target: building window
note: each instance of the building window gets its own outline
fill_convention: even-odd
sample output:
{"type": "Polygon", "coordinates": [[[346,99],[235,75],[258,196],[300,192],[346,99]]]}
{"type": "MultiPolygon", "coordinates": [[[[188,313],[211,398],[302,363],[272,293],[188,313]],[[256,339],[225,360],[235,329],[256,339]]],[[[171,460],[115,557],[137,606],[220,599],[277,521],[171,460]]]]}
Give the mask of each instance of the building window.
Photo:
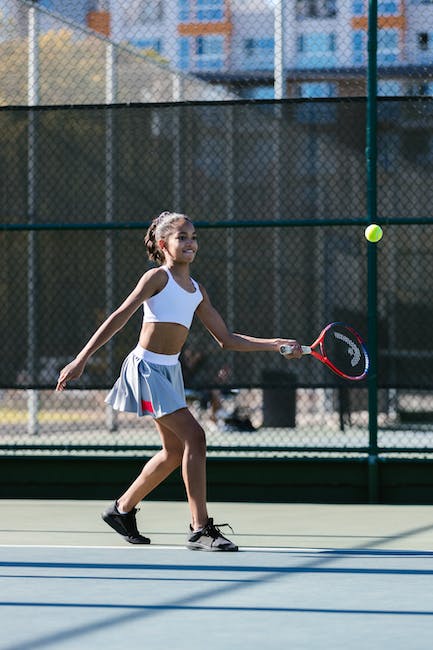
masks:
{"type": "Polygon", "coordinates": [[[423,51],[427,51],[429,48],[429,34],[426,32],[421,32],[423,33],[418,33],[417,36],[418,48],[423,51]]]}
{"type": "Polygon", "coordinates": [[[297,45],[298,52],[309,54],[314,54],[328,52],[335,52],[336,44],[335,34],[321,33],[312,33],[308,34],[302,34],[298,36],[297,45]]]}
{"type": "Polygon", "coordinates": [[[304,68],[313,67],[317,68],[330,67],[335,66],[336,62],[336,36],[332,33],[310,33],[299,35],[297,39],[297,66],[304,68]]]}
{"type": "Polygon", "coordinates": [[[431,46],[433,39],[433,33],[425,32],[421,32],[416,35],[417,46],[416,63],[421,64],[427,64],[431,63],[432,54],[431,52],[432,48],[431,46]]]}
{"type": "Polygon", "coordinates": [[[178,39],[178,67],[182,70],[188,70],[190,67],[190,43],[188,38],[183,37],[178,39]]]}
{"type": "Polygon", "coordinates": [[[352,10],[354,15],[358,16],[359,15],[364,15],[366,12],[366,6],[364,0],[353,0],[352,10]]]}
{"type": "Polygon", "coordinates": [[[187,71],[211,71],[223,69],[225,56],[224,43],[224,36],[214,36],[210,36],[189,37],[182,37],[178,39],[178,67],[182,70],[187,71]]]}
{"type": "Polygon", "coordinates": [[[187,22],[189,21],[191,17],[190,6],[190,0],[178,0],[178,17],[179,21],[183,22],[187,22]]]}
{"type": "MultiPolygon", "coordinates": [[[[399,60],[399,30],[393,29],[380,29],[378,32],[378,39],[377,60],[379,65],[386,65],[394,63],[399,60]]],[[[367,32],[360,30],[353,32],[352,46],[353,45],[352,61],[354,65],[365,65],[367,62],[367,32]]]]}
{"type": "Polygon", "coordinates": [[[224,65],[224,36],[200,36],[195,39],[194,58],[194,62],[193,66],[195,70],[221,70],[224,65]]]}
{"type": "Polygon", "coordinates": [[[336,0],[296,0],[296,16],[297,20],[309,19],[310,18],[333,18],[337,16],[336,0]]]}
{"type": "MultiPolygon", "coordinates": [[[[377,11],[379,16],[396,15],[400,15],[400,5],[399,0],[378,0],[378,7],[377,11]]],[[[365,15],[367,12],[367,4],[366,0],[353,0],[352,5],[352,10],[354,15],[365,15]]]]}
{"type": "Polygon", "coordinates": [[[242,68],[252,70],[258,70],[273,69],[274,65],[274,38],[249,38],[244,41],[244,49],[245,55],[242,68]]]}
{"type": "Polygon", "coordinates": [[[196,17],[198,21],[220,21],[224,19],[224,0],[196,0],[196,17]]]}
{"type": "Polygon", "coordinates": [[[353,41],[353,48],[352,61],[354,65],[361,65],[365,63],[366,51],[366,32],[359,30],[353,32],[352,43],[353,41]]]}
{"type": "Polygon", "coordinates": [[[224,20],[225,14],[225,0],[178,0],[178,19],[182,22],[205,22],[220,21],[224,20]]]}
{"type": "Polygon", "coordinates": [[[379,0],[378,5],[378,15],[382,16],[391,15],[398,15],[400,12],[399,6],[399,2],[395,0],[379,0]]]}
{"type": "Polygon", "coordinates": [[[378,46],[377,59],[379,64],[385,65],[397,62],[399,58],[399,30],[393,29],[380,29],[378,33],[378,46]]]}

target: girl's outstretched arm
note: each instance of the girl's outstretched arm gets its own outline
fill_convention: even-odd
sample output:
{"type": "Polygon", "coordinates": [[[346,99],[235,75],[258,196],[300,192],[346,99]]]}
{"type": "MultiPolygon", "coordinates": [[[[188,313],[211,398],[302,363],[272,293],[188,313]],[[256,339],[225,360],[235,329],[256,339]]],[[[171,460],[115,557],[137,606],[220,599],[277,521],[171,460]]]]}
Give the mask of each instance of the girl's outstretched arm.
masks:
{"type": "Polygon", "coordinates": [[[103,322],[73,361],[63,368],[60,372],[56,388],[56,391],[60,391],[65,390],[67,382],[79,378],[83,372],[86,364],[91,355],[111,339],[116,333],[122,329],[127,322],[144,301],[162,289],[166,280],[166,276],[165,272],[158,269],[152,269],[144,274],[139,281],[135,288],[122,304],[103,322]]]}
{"type": "Polygon", "coordinates": [[[302,355],[302,349],[299,343],[293,339],[274,338],[270,339],[254,337],[249,335],[230,332],[225,322],[220,314],[212,305],[208,295],[204,288],[200,286],[203,295],[203,299],[196,311],[197,316],[223,349],[245,352],[256,351],[273,351],[280,352],[280,345],[290,345],[294,348],[291,354],[288,358],[300,358],[302,355]]]}

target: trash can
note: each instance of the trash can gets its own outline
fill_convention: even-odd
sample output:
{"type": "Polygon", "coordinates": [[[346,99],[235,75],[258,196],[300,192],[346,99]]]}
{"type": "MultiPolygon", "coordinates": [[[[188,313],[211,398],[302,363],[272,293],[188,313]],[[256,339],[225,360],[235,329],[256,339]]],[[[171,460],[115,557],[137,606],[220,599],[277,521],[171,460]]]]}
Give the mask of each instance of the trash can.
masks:
{"type": "Polygon", "coordinates": [[[296,425],[296,376],[291,373],[273,370],[266,370],[262,372],[263,388],[263,427],[289,427],[294,428],[296,425]]]}

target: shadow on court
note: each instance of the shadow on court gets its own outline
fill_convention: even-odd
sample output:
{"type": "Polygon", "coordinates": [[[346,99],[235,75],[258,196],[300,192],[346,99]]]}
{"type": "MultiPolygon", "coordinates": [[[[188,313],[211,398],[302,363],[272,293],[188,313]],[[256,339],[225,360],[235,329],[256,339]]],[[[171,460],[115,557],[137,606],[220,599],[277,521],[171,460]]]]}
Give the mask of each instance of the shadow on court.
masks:
{"type": "Polygon", "coordinates": [[[142,517],[153,523],[154,532],[146,528],[155,543],[146,548],[129,546],[99,520],[100,502],[21,502],[4,500],[0,533],[0,572],[1,650],[116,650],[126,647],[187,650],[196,645],[208,649],[249,650],[306,649],[358,650],[391,648],[395,650],[430,650],[433,633],[433,517],[430,507],[339,506],[306,504],[212,504],[213,514],[224,513],[224,521],[234,521],[242,551],[234,554],[192,552],[183,548],[186,511],[183,504],[147,503],[142,517]]]}
{"type": "MultiPolygon", "coordinates": [[[[384,541],[379,539],[355,548],[342,550],[252,549],[232,554],[195,553],[179,548],[93,548],[5,547],[1,549],[0,578],[3,585],[0,605],[3,611],[2,650],[33,650],[45,648],[114,648],[142,645],[152,648],[188,648],[199,642],[212,649],[227,644],[227,648],[343,648],[353,650],[369,648],[430,648],[433,629],[433,597],[431,587],[433,571],[433,552],[377,549],[384,541]]],[[[404,530],[400,536],[409,539],[427,527],[404,530]]]]}

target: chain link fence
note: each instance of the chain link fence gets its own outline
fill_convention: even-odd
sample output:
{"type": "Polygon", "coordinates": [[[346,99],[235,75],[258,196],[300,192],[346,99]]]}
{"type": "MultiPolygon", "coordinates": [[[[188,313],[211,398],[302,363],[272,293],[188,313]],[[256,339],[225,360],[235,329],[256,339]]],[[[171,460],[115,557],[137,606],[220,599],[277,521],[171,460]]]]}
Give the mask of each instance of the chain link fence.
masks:
{"type": "MultiPolygon", "coordinates": [[[[368,247],[362,233],[368,220],[366,159],[368,6],[361,0],[240,1],[169,0],[121,2],[1,2],[0,43],[0,119],[2,192],[0,234],[0,273],[2,362],[0,366],[0,447],[3,453],[137,453],[159,446],[151,419],[108,411],[103,399],[116,378],[123,358],[136,344],[141,314],[92,358],[81,380],[63,395],[52,392],[60,368],[74,356],[105,317],[119,305],[148,267],[142,238],[149,221],[165,208],[188,213],[198,226],[200,249],[192,274],[203,283],[230,328],[259,336],[293,336],[308,345],[329,320],[347,320],[366,337],[372,308],[377,325],[378,448],[384,453],[433,452],[433,355],[429,343],[432,320],[429,282],[433,276],[432,241],[432,69],[429,56],[433,35],[433,6],[425,2],[378,2],[377,215],[386,232],[378,247],[377,306],[369,303],[368,247]]],[[[311,358],[289,363],[278,355],[223,353],[199,324],[194,323],[182,358],[190,406],[206,426],[211,454],[336,456],[368,454],[370,447],[368,385],[347,385],[311,358]]]]}

